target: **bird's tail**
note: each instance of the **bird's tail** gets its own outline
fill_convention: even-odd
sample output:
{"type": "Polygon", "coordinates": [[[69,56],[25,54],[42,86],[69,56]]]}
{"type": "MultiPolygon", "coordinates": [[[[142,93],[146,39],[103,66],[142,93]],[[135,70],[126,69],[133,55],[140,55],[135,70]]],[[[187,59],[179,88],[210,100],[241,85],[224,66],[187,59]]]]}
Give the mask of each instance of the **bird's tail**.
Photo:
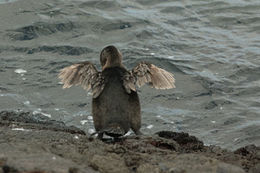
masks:
{"type": "Polygon", "coordinates": [[[119,125],[111,124],[113,125],[111,125],[108,127],[104,129],[103,130],[104,133],[109,136],[116,138],[122,136],[126,134],[126,131],[119,125]]]}
{"type": "Polygon", "coordinates": [[[95,132],[91,134],[91,136],[102,133],[102,134],[105,133],[107,135],[112,137],[117,138],[126,134],[126,132],[120,125],[114,124],[109,125],[108,127],[101,130],[95,132]]]}

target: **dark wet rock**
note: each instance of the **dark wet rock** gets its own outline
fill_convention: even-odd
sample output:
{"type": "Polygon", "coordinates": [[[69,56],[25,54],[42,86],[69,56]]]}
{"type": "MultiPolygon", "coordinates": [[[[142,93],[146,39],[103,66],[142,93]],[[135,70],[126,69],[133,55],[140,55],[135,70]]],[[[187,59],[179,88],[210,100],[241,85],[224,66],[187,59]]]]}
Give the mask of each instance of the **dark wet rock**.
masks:
{"type": "Polygon", "coordinates": [[[233,152],[223,149],[217,146],[208,146],[210,147],[204,146],[204,148],[202,154],[208,157],[211,157],[222,161],[231,164],[236,165],[242,168],[247,172],[254,168],[259,162],[260,161],[259,156],[260,151],[260,147],[257,147],[253,145],[249,145],[241,148],[233,152]]]}
{"type": "Polygon", "coordinates": [[[60,124],[64,125],[64,123],[55,121],[51,121],[48,117],[40,115],[39,114],[35,115],[29,112],[15,112],[4,111],[0,112],[0,118],[1,122],[5,121],[12,122],[31,123],[42,124],[60,125],[60,124]]]}
{"type": "Polygon", "coordinates": [[[76,133],[79,134],[85,134],[85,132],[73,126],[68,127],[62,122],[56,121],[38,113],[34,114],[30,112],[20,112],[16,113],[16,112],[3,111],[1,112],[0,113],[0,126],[8,126],[14,128],[18,127],[22,127],[32,129],[40,129],[44,130],[46,129],[50,129],[54,131],[62,131],[74,134],[76,133]]]}
{"type": "Polygon", "coordinates": [[[31,25],[22,27],[15,30],[14,29],[14,33],[11,33],[10,32],[9,37],[15,40],[19,40],[22,41],[27,40],[31,40],[37,38],[42,35],[50,35],[57,32],[67,32],[73,30],[73,28],[75,28],[74,24],[71,22],[66,22],[56,23],[50,24],[52,23],[36,22],[38,23],[34,23],[31,25]]]}
{"type": "Polygon", "coordinates": [[[248,146],[240,148],[233,152],[236,154],[238,154],[243,156],[254,157],[258,157],[256,158],[260,159],[260,154],[259,150],[260,148],[255,146],[256,145],[248,145],[248,146]]]}
{"type": "Polygon", "coordinates": [[[61,172],[76,173],[87,172],[116,173],[126,172],[148,173],[152,172],[159,173],[198,173],[203,172],[214,173],[241,173],[245,172],[256,173],[259,169],[259,147],[252,145],[241,148],[234,152],[225,150],[215,146],[204,146],[202,142],[195,137],[185,133],[179,133],[168,131],[162,131],[150,136],[130,136],[121,138],[116,140],[108,139],[101,141],[97,139],[92,139],[80,130],[74,127],[66,127],[64,123],[52,120],[39,114],[35,115],[28,112],[14,112],[2,111],[0,115],[0,172],[39,172],[61,172]]]}
{"type": "Polygon", "coordinates": [[[260,147],[258,147],[254,145],[249,145],[238,149],[235,151],[233,152],[238,155],[240,155],[244,160],[244,164],[243,162],[244,169],[249,170],[249,172],[260,172],[260,147]]]}
{"type": "Polygon", "coordinates": [[[187,133],[182,132],[180,133],[169,131],[159,131],[161,132],[157,132],[158,136],[165,138],[174,140],[175,141],[180,145],[182,146],[182,150],[188,151],[192,150],[193,151],[203,149],[204,146],[202,141],[198,140],[195,136],[191,136],[187,133]]]}

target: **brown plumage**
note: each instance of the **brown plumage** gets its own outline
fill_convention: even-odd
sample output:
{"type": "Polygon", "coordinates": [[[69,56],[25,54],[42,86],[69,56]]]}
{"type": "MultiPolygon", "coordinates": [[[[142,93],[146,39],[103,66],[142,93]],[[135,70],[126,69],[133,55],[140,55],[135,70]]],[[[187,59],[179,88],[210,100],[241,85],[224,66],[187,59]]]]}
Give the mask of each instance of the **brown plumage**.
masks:
{"type": "Polygon", "coordinates": [[[141,62],[129,72],[122,63],[122,54],[113,46],[107,46],[101,51],[100,58],[100,62],[102,66],[102,72],[99,72],[91,62],[82,62],[66,67],[59,72],[59,77],[63,83],[63,88],[69,88],[73,85],[81,85],[86,90],[92,90],[93,95],[92,104],[92,112],[95,128],[99,138],[103,138],[103,132],[110,136],[117,137],[121,136],[128,132],[130,128],[137,134],[141,134],[140,130],[141,125],[140,102],[136,90],[136,86],[140,87],[147,83],[152,87],[158,89],[166,89],[175,88],[174,84],[175,80],[172,73],[166,71],[154,65],[147,62],[141,62]]]}

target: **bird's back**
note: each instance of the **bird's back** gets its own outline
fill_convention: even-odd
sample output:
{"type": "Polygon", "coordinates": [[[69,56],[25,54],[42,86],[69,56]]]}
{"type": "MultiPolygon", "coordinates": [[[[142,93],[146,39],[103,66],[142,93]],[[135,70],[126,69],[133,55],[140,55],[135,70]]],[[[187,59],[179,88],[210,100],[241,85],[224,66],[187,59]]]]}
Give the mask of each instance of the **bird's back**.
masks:
{"type": "Polygon", "coordinates": [[[136,113],[132,111],[139,108],[139,101],[137,93],[133,91],[129,94],[125,91],[122,78],[124,74],[127,73],[126,69],[119,67],[114,67],[112,68],[108,68],[103,71],[102,74],[104,77],[105,82],[105,86],[102,92],[99,97],[93,99],[92,106],[92,111],[94,120],[94,124],[97,131],[103,131],[111,136],[119,136],[123,135],[130,129],[131,125],[131,116],[136,113]]]}

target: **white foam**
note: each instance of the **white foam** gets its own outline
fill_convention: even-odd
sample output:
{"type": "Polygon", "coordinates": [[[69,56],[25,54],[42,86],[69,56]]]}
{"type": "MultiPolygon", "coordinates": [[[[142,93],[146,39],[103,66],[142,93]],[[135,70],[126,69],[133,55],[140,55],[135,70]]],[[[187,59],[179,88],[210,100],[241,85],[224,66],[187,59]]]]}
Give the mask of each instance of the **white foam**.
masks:
{"type": "Polygon", "coordinates": [[[235,138],[233,141],[235,142],[239,140],[241,138],[235,138]]]}
{"type": "Polygon", "coordinates": [[[30,105],[30,101],[26,101],[22,103],[26,104],[24,105],[30,105]]]}
{"type": "Polygon", "coordinates": [[[153,125],[148,125],[146,128],[150,129],[153,128],[153,125]]]}
{"type": "Polygon", "coordinates": [[[37,111],[33,111],[33,115],[39,114],[41,112],[37,111]]]}
{"type": "Polygon", "coordinates": [[[89,129],[88,132],[90,134],[92,134],[96,131],[93,129],[89,129]]]}
{"type": "Polygon", "coordinates": [[[130,26],[126,24],[127,25],[124,25],[125,28],[129,28],[130,26]]]}
{"type": "Polygon", "coordinates": [[[215,124],[217,122],[215,121],[211,121],[211,123],[215,124]]]}
{"type": "Polygon", "coordinates": [[[80,138],[76,135],[75,134],[74,139],[78,139],[80,138]]]}
{"type": "Polygon", "coordinates": [[[89,121],[87,120],[82,120],[79,122],[83,125],[89,121]]]}
{"type": "Polygon", "coordinates": [[[211,146],[213,144],[205,143],[204,142],[204,146],[211,146]]]}
{"type": "Polygon", "coordinates": [[[41,114],[47,117],[51,118],[51,114],[49,114],[41,112],[41,114]]]}
{"type": "Polygon", "coordinates": [[[123,136],[128,136],[132,134],[132,133],[133,132],[129,131],[123,136]]]}
{"type": "Polygon", "coordinates": [[[93,117],[91,116],[86,117],[89,119],[87,120],[93,120],[93,117]]]}
{"type": "Polygon", "coordinates": [[[168,56],[168,59],[174,59],[174,56],[168,56]]]}
{"type": "Polygon", "coordinates": [[[150,55],[155,55],[155,53],[150,53],[150,55]]]}
{"type": "Polygon", "coordinates": [[[12,130],[19,131],[30,131],[32,130],[21,128],[12,128],[12,130]]]}
{"type": "MultiPolygon", "coordinates": [[[[44,113],[40,111],[35,110],[34,112],[33,110],[33,115],[38,114],[42,114],[44,116],[51,118],[51,114],[44,113]]],[[[39,109],[41,110],[40,107],[39,109]]]]}
{"type": "Polygon", "coordinates": [[[27,71],[23,69],[17,69],[13,72],[20,74],[27,73],[27,71]]]}

